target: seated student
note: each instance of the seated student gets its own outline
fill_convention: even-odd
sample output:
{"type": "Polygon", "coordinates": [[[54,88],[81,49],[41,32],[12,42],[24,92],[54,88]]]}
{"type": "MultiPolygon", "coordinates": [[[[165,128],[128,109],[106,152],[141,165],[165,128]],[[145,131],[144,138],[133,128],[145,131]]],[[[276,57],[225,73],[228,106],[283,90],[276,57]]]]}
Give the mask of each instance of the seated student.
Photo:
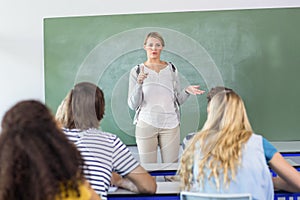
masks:
{"type": "Polygon", "coordinates": [[[105,105],[104,96],[102,90],[94,84],[86,82],[82,82],[75,85],[75,87],[70,91],[57,110],[56,118],[60,124],[64,127],[64,131],[70,140],[74,142],[81,152],[85,160],[87,167],[86,176],[97,193],[101,195],[103,199],[107,199],[107,192],[110,185],[110,180],[112,179],[114,185],[139,193],[156,193],[156,181],[144,168],[140,166],[136,159],[132,155],[130,151],[116,135],[98,130],[102,117],[103,119],[105,105]],[[115,172],[113,176],[112,175],[113,170],[125,178],[118,177],[115,172]]]}
{"type": "Polygon", "coordinates": [[[88,182],[84,179],[83,170],[83,160],[80,153],[72,143],[70,143],[66,137],[57,126],[54,118],[46,106],[38,101],[29,100],[19,102],[6,112],[3,118],[2,125],[2,130],[0,136],[0,200],[39,200],[43,199],[48,200],[100,200],[100,198],[90,186],[88,182]]]}
{"type": "Polygon", "coordinates": [[[208,95],[208,114],[207,119],[201,131],[192,138],[182,155],[180,170],[179,172],[184,190],[189,190],[210,193],[251,193],[254,199],[273,199],[274,192],[273,188],[293,192],[300,192],[300,174],[290,165],[285,160],[277,150],[265,139],[261,135],[254,134],[248,119],[245,107],[243,101],[233,90],[227,88],[212,95],[214,88],[208,95]],[[272,179],[268,165],[280,176],[272,179]]]}

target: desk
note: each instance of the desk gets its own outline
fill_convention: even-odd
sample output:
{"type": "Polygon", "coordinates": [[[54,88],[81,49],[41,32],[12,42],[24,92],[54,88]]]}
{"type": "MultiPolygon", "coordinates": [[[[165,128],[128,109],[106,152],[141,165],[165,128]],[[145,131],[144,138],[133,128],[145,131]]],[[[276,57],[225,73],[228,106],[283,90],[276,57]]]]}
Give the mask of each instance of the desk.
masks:
{"type": "Polygon", "coordinates": [[[179,200],[180,198],[179,193],[180,195],[180,183],[178,182],[157,182],[157,189],[156,194],[149,195],[141,194],[137,194],[127,190],[121,189],[117,189],[116,191],[108,193],[108,200],[121,200],[119,199],[126,200],[157,200],[161,199],[168,200],[179,200]]]}
{"type": "MultiPolygon", "coordinates": [[[[157,182],[157,190],[156,194],[149,195],[141,194],[136,194],[127,190],[121,189],[117,189],[116,191],[108,193],[108,200],[160,200],[180,200],[180,183],[178,182],[157,182]]],[[[296,200],[300,198],[300,193],[293,193],[279,192],[275,192],[274,199],[275,200],[296,200]]]]}
{"type": "Polygon", "coordinates": [[[300,167],[300,156],[284,156],[284,157],[287,161],[288,163],[289,161],[289,165],[290,163],[293,167],[298,168],[300,167]]]}
{"type": "Polygon", "coordinates": [[[279,152],[283,153],[287,153],[292,152],[290,153],[298,152],[298,154],[300,150],[299,145],[300,147],[300,141],[287,141],[285,142],[271,142],[271,144],[273,144],[279,152]]]}
{"type": "MultiPolygon", "coordinates": [[[[171,176],[176,175],[177,171],[179,167],[179,163],[145,163],[141,165],[153,176],[171,176]]],[[[283,152],[285,153],[281,153],[286,160],[294,167],[299,171],[300,171],[300,153],[298,152],[283,152]]],[[[274,177],[276,175],[271,169],[271,171],[274,177]]]]}
{"type": "MultiPolygon", "coordinates": [[[[108,193],[108,200],[167,200],[180,200],[180,191],[179,182],[157,182],[157,190],[156,194],[149,195],[141,194],[136,194],[132,192],[122,189],[117,189],[116,191],[108,193]]],[[[179,167],[179,163],[149,163],[141,165],[153,176],[162,176],[175,175],[179,167]]],[[[300,171],[300,153],[290,152],[281,153],[287,161],[299,171],[300,171]]],[[[300,193],[275,192],[274,200],[296,200],[300,199],[300,193]]],[[[271,170],[273,177],[277,175],[271,170]]]]}
{"type": "Polygon", "coordinates": [[[147,171],[153,176],[171,176],[175,175],[179,167],[179,163],[145,163],[141,165],[145,168],[146,172],[147,171]]]}

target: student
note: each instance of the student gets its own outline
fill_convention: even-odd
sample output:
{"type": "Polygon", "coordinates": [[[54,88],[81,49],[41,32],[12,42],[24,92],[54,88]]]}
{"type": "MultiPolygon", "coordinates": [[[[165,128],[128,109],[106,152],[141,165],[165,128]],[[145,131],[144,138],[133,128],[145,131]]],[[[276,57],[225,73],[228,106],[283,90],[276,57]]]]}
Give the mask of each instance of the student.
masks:
{"type": "Polygon", "coordinates": [[[48,200],[100,200],[100,198],[85,180],[83,173],[83,160],[79,152],[74,145],[70,143],[66,137],[57,126],[54,118],[46,106],[39,102],[32,100],[19,102],[6,112],[3,118],[0,139],[0,200],[39,200],[43,199],[48,200]]]}
{"type": "Polygon", "coordinates": [[[128,105],[131,109],[136,111],[134,122],[136,125],[135,133],[137,146],[139,153],[140,159],[142,163],[157,163],[157,147],[160,147],[162,162],[167,163],[177,162],[178,160],[180,145],[180,125],[179,106],[184,103],[190,94],[195,95],[204,93],[204,91],[199,90],[199,86],[191,85],[182,90],[179,81],[178,70],[172,63],[161,60],[160,56],[165,44],[164,40],[160,34],[156,32],[150,32],[146,37],[144,41],[144,49],[147,55],[147,60],[131,69],[129,79],[128,105]]]}
{"type": "Polygon", "coordinates": [[[224,87],[221,91],[217,91],[214,87],[208,94],[208,114],[207,119],[201,131],[193,137],[184,151],[181,160],[180,175],[183,187],[183,189],[208,193],[251,193],[253,199],[264,199],[268,200],[274,198],[274,189],[296,192],[300,192],[300,174],[290,165],[285,160],[277,150],[263,137],[254,133],[249,122],[244,104],[241,98],[232,90],[224,87]],[[268,165],[280,176],[272,179],[268,165]]]}
{"type": "Polygon", "coordinates": [[[116,135],[98,130],[102,117],[103,119],[105,105],[104,96],[102,90],[94,84],[86,82],[82,82],[75,85],[73,89],[68,94],[60,106],[57,111],[56,118],[60,124],[64,127],[64,132],[68,137],[79,149],[85,160],[87,168],[86,172],[86,176],[97,193],[101,195],[103,200],[107,198],[107,192],[110,185],[111,178],[116,186],[125,188],[138,193],[156,193],[156,182],[144,168],[140,166],[129,150],[116,135]],[[118,172],[112,178],[112,172],[118,172]],[[122,177],[118,176],[119,173],[122,177]]]}

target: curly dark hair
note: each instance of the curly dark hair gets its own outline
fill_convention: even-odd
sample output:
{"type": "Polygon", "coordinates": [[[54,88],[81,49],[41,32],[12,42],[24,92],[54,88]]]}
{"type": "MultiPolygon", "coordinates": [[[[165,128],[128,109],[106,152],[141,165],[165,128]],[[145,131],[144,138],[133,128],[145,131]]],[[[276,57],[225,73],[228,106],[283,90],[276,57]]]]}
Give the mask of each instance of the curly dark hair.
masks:
{"type": "Polygon", "coordinates": [[[38,200],[42,199],[51,200],[61,197],[64,191],[68,195],[68,190],[74,190],[80,195],[78,187],[83,181],[83,166],[84,162],[79,152],[73,144],[69,142],[64,133],[62,133],[49,109],[43,103],[33,100],[27,100],[18,103],[6,112],[3,118],[0,139],[0,200],[38,200]]]}

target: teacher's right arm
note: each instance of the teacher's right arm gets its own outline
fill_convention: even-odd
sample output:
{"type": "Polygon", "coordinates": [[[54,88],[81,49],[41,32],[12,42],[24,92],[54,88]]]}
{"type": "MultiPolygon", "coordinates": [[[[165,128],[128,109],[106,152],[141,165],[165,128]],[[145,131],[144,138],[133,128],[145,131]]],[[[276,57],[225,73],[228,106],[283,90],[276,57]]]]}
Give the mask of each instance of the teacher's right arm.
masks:
{"type": "Polygon", "coordinates": [[[130,71],[129,80],[128,97],[128,107],[129,105],[130,109],[135,110],[139,107],[142,102],[143,95],[142,94],[142,84],[139,84],[137,81],[137,76],[138,76],[136,71],[137,67],[135,67],[130,71]]]}

